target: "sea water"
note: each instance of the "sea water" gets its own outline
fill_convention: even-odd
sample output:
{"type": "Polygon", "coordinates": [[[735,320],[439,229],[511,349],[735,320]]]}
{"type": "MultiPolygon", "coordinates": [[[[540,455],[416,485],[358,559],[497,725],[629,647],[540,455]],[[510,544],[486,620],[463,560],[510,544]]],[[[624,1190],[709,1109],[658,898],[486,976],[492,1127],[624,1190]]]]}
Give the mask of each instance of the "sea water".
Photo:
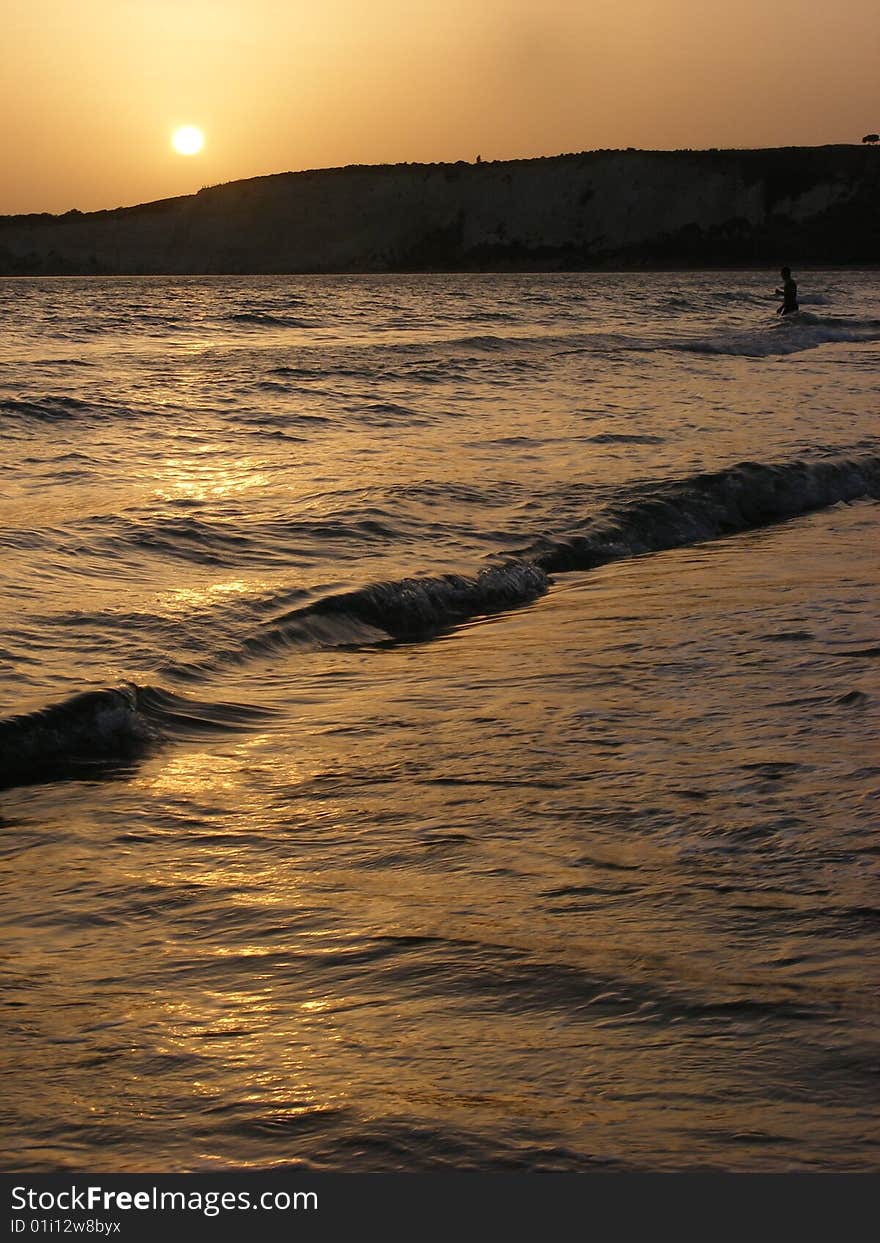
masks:
{"type": "Polygon", "coordinates": [[[3,847],[3,1164],[19,1170],[327,1169],[332,1170],[876,1170],[880,1073],[877,791],[880,731],[878,580],[880,275],[819,270],[801,275],[802,314],[775,316],[774,272],[0,280],[0,837],[3,847]]]}

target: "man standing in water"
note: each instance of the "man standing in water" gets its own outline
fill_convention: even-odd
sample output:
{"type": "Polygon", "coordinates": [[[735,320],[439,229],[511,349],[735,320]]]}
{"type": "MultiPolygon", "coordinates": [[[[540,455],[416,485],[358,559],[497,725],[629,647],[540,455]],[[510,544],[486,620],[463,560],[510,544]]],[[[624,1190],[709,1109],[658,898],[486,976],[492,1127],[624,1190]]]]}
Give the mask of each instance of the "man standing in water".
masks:
{"type": "Polygon", "coordinates": [[[781,269],[781,275],[783,279],[783,288],[776,288],[776,296],[783,297],[783,304],[777,309],[777,314],[787,315],[799,311],[799,305],[797,299],[797,282],[792,278],[790,268],[786,266],[781,269]]]}

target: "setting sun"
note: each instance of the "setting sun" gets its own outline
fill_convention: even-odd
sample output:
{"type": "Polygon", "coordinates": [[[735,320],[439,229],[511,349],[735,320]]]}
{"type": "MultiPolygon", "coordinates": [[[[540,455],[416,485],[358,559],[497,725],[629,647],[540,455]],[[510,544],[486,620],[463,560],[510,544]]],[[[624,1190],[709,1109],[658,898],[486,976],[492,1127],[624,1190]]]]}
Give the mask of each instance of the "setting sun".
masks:
{"type": "Polygon", "coordinates": [[[172,146],[178,154],[190,156],[198,153],[204,148],[204,134],[198,127],[187,125],[176,129],[172,136],[172,146]]]}

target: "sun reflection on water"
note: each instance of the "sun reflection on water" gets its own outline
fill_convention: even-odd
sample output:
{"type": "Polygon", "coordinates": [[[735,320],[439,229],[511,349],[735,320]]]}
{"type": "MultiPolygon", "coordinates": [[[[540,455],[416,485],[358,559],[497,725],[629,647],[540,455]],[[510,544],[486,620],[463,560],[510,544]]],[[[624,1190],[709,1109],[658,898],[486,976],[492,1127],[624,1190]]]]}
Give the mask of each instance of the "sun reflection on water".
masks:
{"type": "Polygon", "coordinates": [[[156,605],[166,614],[179,614],[189,615],[193,610],[208,607],[213,603],[230,597],[250,595],[271,590],[273,585],[270,580],[264,578],[252,580],[237,577],[232,579],[204,584],[197,586],[176,586],[156,596],[156,605]]]}
{"type": "MultiPolygon", "coordinates": [[[[269,486],[269,475],[262,462],[253,457],[229,458],[227,444],[219,442],[207,442],[193,455],[166,458],[157,473],[159,486],[154,491],[156,499],[170,503],[186,500],[201,501],[238,496],[269,486]]],[[[237,512],[231,521],[240,522],[241,515],[237,512]]],[[[223,521],[223,515],[216,515],[217,521],[223,521]]]]}

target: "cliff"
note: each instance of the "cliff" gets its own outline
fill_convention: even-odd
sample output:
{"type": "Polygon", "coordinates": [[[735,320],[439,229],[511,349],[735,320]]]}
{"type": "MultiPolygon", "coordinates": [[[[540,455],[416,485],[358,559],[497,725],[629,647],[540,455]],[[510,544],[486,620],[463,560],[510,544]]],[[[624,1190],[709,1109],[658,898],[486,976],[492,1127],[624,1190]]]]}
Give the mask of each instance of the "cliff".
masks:
{"type": "Polygon", "coordinates": [[[363,166],[260,177],[205,189],[194,195],[109,211],[0,218],[0,274],[120,274],[321,272],[456,269],[538,269],[803,264],[875,264],[880,262],[880,150],[858,146],[691,152],[600,151],[549,158],[472,164],[363,166]]]}

